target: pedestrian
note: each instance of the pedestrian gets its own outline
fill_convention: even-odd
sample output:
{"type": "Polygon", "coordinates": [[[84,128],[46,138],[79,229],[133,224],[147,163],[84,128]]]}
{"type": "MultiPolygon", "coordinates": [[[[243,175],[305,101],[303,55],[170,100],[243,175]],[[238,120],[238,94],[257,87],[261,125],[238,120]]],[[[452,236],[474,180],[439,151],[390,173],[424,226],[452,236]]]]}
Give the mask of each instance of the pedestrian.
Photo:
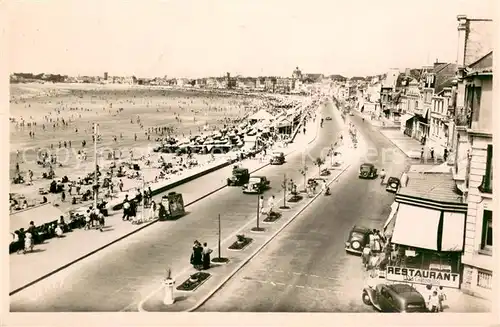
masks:
{"type": "Polygon", "coordinates": [[[368,267],[369,260],[371,253],[371,251],[369,246],[367,245],[363,248],[362,257],[362,262],[363,266],[367,271],[368,267]]]}
{"type": "Polygon", "coordinates": [[[267,213],[267,212],[264,205],[264,197],[262,196],[259,197],[259,202],[258,204],[260,209],[260,213],[263,215],[267,213]]]}
{"type": "Polygon", "coordinates": [[[268,215],[270,215],[274,212],[272,211],[275,203],[275,197],[273,194],[268,200],[268,215]]]}
{"type": "Polygon", "coordinates": [[[448,149],[446,148],[444,149],[443,158],[444,162],[446,162],[448,157],[448,149]]]}
{"type": "Polygon", "coordinates": [[[383,184],[385,180],[386,175],[386,171],[382,168],[380,174],[379,173],[380,177],[380,184],[383,184]]]}
{"type": "Polygon", "coordinates": [[[122,220],[129,220],[130,216],[130,212],[131,206],[128,200],[129,199],[126,199],[123,204],[123,213],[122,220]]]}
{"type": "Polygon", "coordinates": [[[196,240],[195,239],[194,243],[191,256],[190,261],[194,268],[198,270],[202,267],[203,262],[202,261],[202,256],[203,248],[202,248],[200,243],[196,240]]]}
{"type": "Polygon", "coordinates": [[[122,179],[120,179],[118,185],[121,193],[122,191],[123,193],[123,187],[124,185],[122,179]]]}
{"type": "Polygon", "coordinates": [[[432,146],[430,149],[430,155],[432,160],[434,160],[434,149],[432,146]]]}
{"type": "Polygon", "coordinates": [[[439,312],[440,310],[440,303],[438,295],[438,293],[435,289],[430,296],[429,299],[429,311],[434,312],[432,313],[439,312]]]}
{"type": "Polygon", "coordinates": [[[97,219],[98,219],[98,227],[101,233],[102,231],[103,233],[103,228],[105,224],[105,220],[104,215],[102,212],[99,212],[97,219]]]}
{"type": "Polygon", "coordinates": [[[156,214],[157,206],[154,200],[152,200],[150,205],[148,217],[148,220],[152,220],[156,218],[156,214]]]}
{"type": "Polygon", "coordinates": [[[446,295],[442,286],[439,286],[438,292],[439,306],[440,311],[443,312],[444,306],[443,307],[443,302],[447,299],[446,296],[446,295]]]}
{"type": "Polygon", "coordinates": [[[65,202],[66,196],[65,191],[62,191],[61,196],[62,203],[63,202],[65,202]]]}
{"type": "Polygon", "coordinates": [[[29,231],[25,233],[24,244],[24,249],[23,254],[26,254],[26,252],[33,252],[34,244],[33,237],[32,233],[30,233],[29,231]]]}
{"type": "Polygon", "coordinates": [[[206,242],[204,242],[203,245],[203,269],[206,270],[210,268],[210,264],[211,260],[210,259],[210,255],[213,251],[213,250],[209,248],[206,242]]]}
{"type": "Polygon", "coordinates": [[[420,154],[420,158],[422,163],[424,162],[424,149],[422,146],[420,154]]]}

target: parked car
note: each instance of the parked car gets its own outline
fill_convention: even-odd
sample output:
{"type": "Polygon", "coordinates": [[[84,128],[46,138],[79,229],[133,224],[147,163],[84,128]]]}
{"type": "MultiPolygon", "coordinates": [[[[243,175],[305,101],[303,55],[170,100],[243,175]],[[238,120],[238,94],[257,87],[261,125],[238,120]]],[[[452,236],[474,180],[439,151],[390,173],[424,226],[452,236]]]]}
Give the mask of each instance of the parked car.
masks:
{"type": "Polygon", "coordinates": [[[395,193],[397,192],[399,188],[401,183],[399,178],[393,177],[389,177],[388,181],[387,182],[386,191],[390,192],[395,193]]]}
{"type": "Polygon", "coordinates": [[[242,186],[248,183],[250,176],[249,171],[248,169],[235,166],[232,171],[232,175],[231,177],[227,179],[227,185],[230,186],[242,186]]]}
{"type": "Polygon", "coordinates": [[[369,163],[362,163],[364,164],[360,165],[360,169],[359,178],[368,179],[373,179],[377,177],[377,169],[373,164],[369,163]]]}
{"type": "Polygon", "coordinates": [[[271,165],[279,165],[284,164],[285,161],[285,157],[283,152],[274,152],[271,157],[270,162],[271,165]]]}
{"type": "Polygon", "coordinates": [[[407,284],[400,283],[402,284],[379,284],[374,287],[367,287],[363,289],[362,298],[363,302],[367,305],[371,305],[381,312],[398,312],[402,313],[423,312],[428,312],[428,311],[424,297],[413,287],[407,284]]]}
{"type": "Polygon", "coordinates": [[[349,112],[349,116],[354,116],[354,114],[351,110],[351,112],[349,112]]]}
{"type": "Polygon", "coordinates": [[[333,119],[332,118],[331,116],[327,116],[327,117],[324,119],[329,121],[333,119]]]}
{"type": "Polygon", "coordinates": [[[354,254],[361,254],[364,248],[369,242],[369,235],[371,231],[369,228],[364,227],[355,225],[350,231],[348,239],[345,243],[345,248],[346,252],[354,254]]]}
{"type": "Polygon", "coordinates": [[[252,176],[251,178],[250,176],[248,183],[246,183],[243,187],[243,193],[254,193],[259,194],[261,193],[270,186],[270,182],[266,177],[262,176],[252,176]]]}

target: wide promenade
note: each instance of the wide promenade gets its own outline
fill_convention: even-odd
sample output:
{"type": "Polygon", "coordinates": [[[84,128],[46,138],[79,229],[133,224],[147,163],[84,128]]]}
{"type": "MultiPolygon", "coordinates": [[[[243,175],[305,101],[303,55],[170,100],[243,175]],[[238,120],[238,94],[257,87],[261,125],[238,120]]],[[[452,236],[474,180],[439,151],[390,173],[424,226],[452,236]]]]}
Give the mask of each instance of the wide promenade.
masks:
{"type": "MultiPolygon", "coordinates": [[[[217,228],[216,219],[218,214],[222,214],[224,235],[230,235],[252,218],[255,212],[256,196],[242,194],[239,187],[224,189],[188,207],[186,216],[176,221],[160,222],[101,251],[11,296],[11,311],[117,311],[134,306],[149,292],[158,286],[165,273],[165,268],[171,268],[174,273],[184,270],[189,261],[192,242],[196,239],[207,242],[213,246],[216,242],[217,228]]],[[[297,180],[303,178],[298,169],[302,166],[302,152],[284,149],[285,152],[292,152],[287,158],[287,163],[282,166],[267,166],[255,174],[267,176],[271,182],[272,189],[266,192],[266,198],[271,194],[279,195],[284,172],[290,178],[297,180]]],[[[222,169],[194,181],[180,186],[174,190],[183,194],[186,202],[193,198],[192,194],[222,186],[230,173],[229,169],[222,169]]],[[[37,267],[33,260],[42,266],[58,260],[57,246],[50,254],[48,250],[35,254],[48,256],[37,260],[35,256],[23,261],[31,267],[37,267]]],[[[86,237],[86,233],[95,231],[81,231],[79,246],[68,245],[74,253],[80,251],[80,247],[86,247],[88,243],[101,242],[104,236],[86,237]]],[[[297,139],[315,139],[315,123],[309,121],[306,135],[298,134],[297,139]]],[[[29,270],[20,262],[15,270],[11,262],[11,278],[23,270],[29,270]]],[[[242,164],[252,170],[264,164],[254,160],[242,164]]],[[[114,226],[110,229],[119,229],[122,224],[120,217],[111,217],[114,226]]],[[[317,149],[322,138],[318,137],[312,147],[317,149]]],[[[22,260],[31,256],[16,256],[13,260],[22,260]]],[[[60,249],[64,249],[64,239],[59,239],[60,249]]],[[[314,169],[312,160],[308,158],[309,169],[314,169]]],[[[305,150],[307,142],[299,146],[305,150]]],[[[68,241],[77,235],[68,235],[68,241]]],[[[328,137],[322,144],[330,142],[328,137]]]]}

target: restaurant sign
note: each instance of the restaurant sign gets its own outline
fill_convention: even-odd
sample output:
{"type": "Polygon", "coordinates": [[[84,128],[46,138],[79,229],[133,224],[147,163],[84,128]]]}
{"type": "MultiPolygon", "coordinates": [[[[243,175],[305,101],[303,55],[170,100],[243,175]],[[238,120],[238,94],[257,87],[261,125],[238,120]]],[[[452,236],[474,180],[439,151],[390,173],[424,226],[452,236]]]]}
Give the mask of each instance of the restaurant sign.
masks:
{"type": "Polygon", "coordinates": [[[411,283],[439,286],[454,288],[459,288],[460,278],[460,274],[456,273],[439,271],[421,269],[404,267],[400,267],[388,266],[386,269],[386,278],[387,280],[411,283]]]}

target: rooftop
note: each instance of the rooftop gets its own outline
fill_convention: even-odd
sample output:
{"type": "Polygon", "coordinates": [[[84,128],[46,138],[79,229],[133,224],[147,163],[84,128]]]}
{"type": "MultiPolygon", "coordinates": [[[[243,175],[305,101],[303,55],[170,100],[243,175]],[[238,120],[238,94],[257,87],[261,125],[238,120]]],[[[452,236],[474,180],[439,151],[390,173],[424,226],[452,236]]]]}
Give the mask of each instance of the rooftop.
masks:
{"type": "Polygon", "coordinates": [[[408,181],[407,185],[398,191],[398,195],[406,196],[430,200],[438,202],[463,204],[462,198],[455,190],[455,182],[452,173],[435,172],[431,170],[418,169],[417,167],[412,166],[407,174],[408,176],[408,181]]]}

